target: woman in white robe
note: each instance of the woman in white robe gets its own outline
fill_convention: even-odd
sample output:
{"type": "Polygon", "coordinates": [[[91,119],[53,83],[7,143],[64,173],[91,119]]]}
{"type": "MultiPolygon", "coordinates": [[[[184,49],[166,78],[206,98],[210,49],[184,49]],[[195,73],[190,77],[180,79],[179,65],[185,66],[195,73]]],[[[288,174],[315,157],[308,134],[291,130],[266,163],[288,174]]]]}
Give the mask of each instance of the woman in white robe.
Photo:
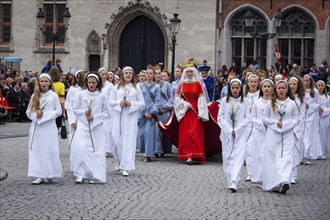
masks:
{"type": "Polygon", "coordinates": [[[269,79],[266,79],[261,82],[260,98],[255,101],[252,107],[251,118],[253,125],[254,131],[252,135],[251,152],[251,182],[257,183],[258,182],[262,182],[261,177],[261,172],[262,168],[261,163],[264,152],[266,129],[262,121],[263,117],[265,117],[264,111],[271,98],[272,93],[273,89],[273,81],[269,79]]]}
{"type": "MultiPolygon", "coordinates": [[[[299,167],[304,155],[304,145],[303,138],[304,138],[302,133],[306,122],[305,117],[306,106],[306,102],[304,100],[305,94],[303,82],[302,78],[298,76],[293,76],[288,79],[288,83],[293,95],[294,95],[296,104],[298,108],[299,116],[300,122],[299,120],[299,125],[294,128],[294,138],[293,159],[293,166],[292,173],[291,184],[295,184],[298,176],[298,171],[299,167]]],[[[304,137],[308,139],[308,136],[304,137]]]]}
{"type": "Polygon", "coordinates": [[[303,136],[309,136],[305,139],[304,137],[305,156],[308,160],[305,164],[310,164],[310,160],[314,160],[318,159],[318,157],[322,156],[322,149],[319,134],[319,126],[320,116],[318,110],[320,106],[320,96],[317,90],[314,86],[313,80],[309,74],[305,74],[303,78],[304,79],[305,91],[306,110],[305,117],[306,123],[303,132],[303,136]]]}
{"type": "Polygon", "coordinates": [[[129,175],[128,171],[136,170],[135,169],[136,138],[138,133],[138,124],[137,124],[140,113],[145,107],[144,99],[140,87],[136,85],[134,77],[133,70],[131,67],[124,67],[119,82],[115,87],[110,97],[110,105],[113,109],[112,113],[113,115],[113,124],[117,129],[113,129],[114,139],[114,148],[113,152],[116,162],[116,166],[115,171],[122,170],[123,177],[129,175]]]}
{"type": "Polygon", "coordinates": [[[59,154],[58,131],[55,123],[55,119],[62,114],[62,109],[57,95],[52,90],[52,85],[51,78],[48,74],[44,73],[39,76],[35,86],[34,93],[31,98],[26,113],[30,120],[32,121],[29,132],[29,153],[28,176],[38,178],[31,183],[37,185],[38,185],[46,181],[52,182],[54,177],[63,177],[63,172],[59,154]]]}
{"type": "Polygon", "coordinates": [[[77,117],[74,113],[74,108],[77,102],[78,97],[80,92],[83,90],[84,86],[84,75],[85,75],[84,71],[80,70],[79,70],[75,73],[74,78],[74,84],[69,88],[64,106],[66,110],[68,119],[69,127],[69,139],[68,137],[70,152],[70,171],[73,172],[75,168],[75,163],[74,159],[77,157],[75,157],[76,149],[76,145],[74,144],[74,140],[77,124],[77,117]]]}
{"type": "MultiPolygon", "coordinates": [[[[252,157],[256,156],[251,154],[253,154],[252,150],[254,141],[253,138],[255,137],[254,133],[255,129],[253,121],[250,120],[247,127],[245,131],[246,140],[245,155],[244,154],[246,165],[248,175],[245,180],[247,181],[251,181],[252,163],[252,157]]],[[[248,118],[250,118],[252,110],[253,107],[255,102],[259,97],[260,90],[259,89],[259,78],[256,74],[252,74],[248,76],[247,81],[245,92],[245,96],[250,102],[248,118]]]]}
{"type": "Polygon", "coordinates": [[[320,106],[318,111],[320,116],[319,130],[319,134],[322,150],[322,155],[319,159],[325,159],[327,153],[330,153],[330,145],[327,139],[330,139],[329,131],[330,129],[329,121],[330,119],[330,99],[326,93],[326,86],[324,82],[325,81],[319,80],[316,84],[318,90],[320,95],[320,106]]]}
{"type": "Polygon", "coordinates": [[[274,91],[274,96],[271,101],[266,107],[265,112],[265,116],[262,121],[267,128],[264,155],[262,161],[262,170],[261,174],[263,190],[268,191],[272,190],[281,192],[281,193],[285,194],[289,188],[291,179],[293,162],[294,134],[293,130],[295,126],[297,126],[299,122],[299,115],[297,106],[293,100],[294,98],[286,81],[280,79],[276,84],[274,91]]]}
{"type": "Polygon", "coordinates": [[[243,97],[242,83],[239,79],[233,78],[229,83],[229,89],[226,97],[221,100],[221,102],[218,114],[218,123],[221,129],[220,138],[222,144],[222,148],[223,168],[226,176],[228,187],[234,194],[237,190],[237,185],[240,179],[240,173],[243,166],[244,161],[245,141],[245,132],[244,132],[249,121],[247,117],[249,113],[250,101],[243,97]]]}
{"type": "Polygon", "coordinates": [[[78,100],[74,110],[75,114],[78,116],[75,143],[78,147],[76,157],[77,166],[73,173],[77,178],[75,183],[81,183],[85,180],[89,180],[90,183],[106,183],[106,170],[105,149],[103,139],[102,130],[103,122],[110,116],[108,100],[106,98],[101,92],[102,83],[100,77],[94,73],[90,73],[86,75],[85,82],[88,88],[79,94],[78,100]]]}
{"type": "MultiPolygon", "coordinates": [[[[106,156],[111,156],[111,154],[113,151],[113,142],[112,125],[112,121],[110,117],[108,119],[103,122],[103,138],[106,152],[106,156]]],[[[102,80],[102,84],[103,84],[101,92],[104,94],[109,103],[110,94],[113,92],[113,88],[114,88],[113,84],[108,81],[109,75],[106,69],[106,68],[103,67],[99,69],[98,72],[102,80]]],[[[109,107],[110,111],[110,115],[112,115],[110,105],[109,107]]]]}

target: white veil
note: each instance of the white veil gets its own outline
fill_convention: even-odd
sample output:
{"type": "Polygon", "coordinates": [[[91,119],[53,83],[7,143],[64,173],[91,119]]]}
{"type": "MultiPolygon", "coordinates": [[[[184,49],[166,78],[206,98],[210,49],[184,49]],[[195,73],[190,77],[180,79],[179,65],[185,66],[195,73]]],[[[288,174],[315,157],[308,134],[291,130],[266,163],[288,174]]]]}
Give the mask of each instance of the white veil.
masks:
{"type": "Polygon", "coordinates": [[[184,69],[180,80],[178,84],[179,85],[184,82],[189,81],[196,81],[200,82],[201,88],[202,86],[203,93],[207,103],[209,103],[209,99],[208,95],[207,90],[202,77],[199,71],[194,67],[189,67],[184,69]],[[188,70],[192,70],[194,73],[194,75],[192,79],[187,79],[186,75],[186,71],[188,70]]]}

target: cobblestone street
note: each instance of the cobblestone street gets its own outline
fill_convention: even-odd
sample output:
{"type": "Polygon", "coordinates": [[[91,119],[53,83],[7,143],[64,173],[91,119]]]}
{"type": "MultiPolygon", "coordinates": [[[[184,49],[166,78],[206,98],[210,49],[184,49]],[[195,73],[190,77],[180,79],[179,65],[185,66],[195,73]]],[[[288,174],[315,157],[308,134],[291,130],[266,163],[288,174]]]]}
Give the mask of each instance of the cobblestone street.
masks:
{"type": "Polygon", "coordinates": [[[262,191],[258,185],[244,181],[246,174],[246,168],[244,166],[237,194],[233,194],[227,188],[221,160],[219,156],[212,157],[202,165],[194,165],[190,166],[178,161],[175,153],[168,155],[164,158],[156,158],[150,163],[144,163],[142,154],[138,153],[136,157],[136,169],[129,177],[125,177],[118,173],[114,172],[115,162],[112,157],[107,158],[107,184],[75,184],[74,179],[69,170],[69,159],[68,140],[60,140],[60,154],[65,176],[63,178],[55,179],[55,183],[36,186],[31,184],[32,180],[27,177],[28,153],[28,135],[29,123],[8,123],[0,126],[0,167],[8,171],[9,177],[5,180],[0,182],[0,220],[11,219],[300,219],[330,219],[330,176],[329,157],[325,160],[313,161],[313,165],[301,166],[297,184],[293,185],[286,195],[262,191]]]}

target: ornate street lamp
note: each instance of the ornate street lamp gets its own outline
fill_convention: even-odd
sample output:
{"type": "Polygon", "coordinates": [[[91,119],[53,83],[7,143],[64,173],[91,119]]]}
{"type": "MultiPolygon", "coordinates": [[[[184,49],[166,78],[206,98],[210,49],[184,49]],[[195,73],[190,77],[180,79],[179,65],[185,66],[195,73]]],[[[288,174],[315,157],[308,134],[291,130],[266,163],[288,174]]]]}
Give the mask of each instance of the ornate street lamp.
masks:
{"type": "Polygon", "coordinates": [[[171,31],[172,49],[172,59],[171,76],[171,81],[175,80],[174,79],[174,75],[175,57],[175,52],[176,40],[176,36],[178,33],[181,20],[178,18],[178,14],[176,13],[175,13],[173,18],[171,20],[170,18],[171,26],[171,31]]]}
{"type": "Polygon", "coordinates": [[[278,29],[280,28],[282,19],[283,19],[283,15],[281,11],[281,9],[280,8],[274,18],[274,25],[276,28],[277,32],[275,33],[260,33],[257,31],[257,27],[258,26],[254,25],[254,21],[255,15],[249,10],[245,13],[244,17],[245,21],[245,25],[249,28],[249,32],[252,37],[255,38],[261,38],[265,40],[273,39],[274,37],[278,35],[278,29]]]}
{"type": "Polygon", "coordinates": [[[69,24],[69,20],[71,16],[68,8],[65,9],[63,15],[64,30],[63,31],[53,32],[45,31],[44,28],[45,16],[42,10],[42,8],[39,8],[39,10],[36,17],[37,17],[37,20],[39,28],[43,35],[51,38],[53,46],[53,65],[55,65],[55,45],[56,41],[58,41],[60,35],[65,33],[67,31],[69,24]]]}

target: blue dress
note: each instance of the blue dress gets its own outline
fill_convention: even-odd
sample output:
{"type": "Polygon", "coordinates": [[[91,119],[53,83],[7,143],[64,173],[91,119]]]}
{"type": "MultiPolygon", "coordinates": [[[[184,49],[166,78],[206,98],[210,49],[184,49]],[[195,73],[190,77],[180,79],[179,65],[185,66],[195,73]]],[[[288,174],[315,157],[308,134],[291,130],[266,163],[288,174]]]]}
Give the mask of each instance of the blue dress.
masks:
{"type": "Polygon", "coordinates": [[[139,127],[143,129],[143,142],[141,146],[140,147],[140,151],[145,153],[145,157],[154,157],[155,152],[155,148],[160,148],[160,146],[156,146],[156,144],[160,144],[159,140],[156,142],[157,135],[156,128],[157,127],[156,123],[153,118],[149,120],[145,117],[145,113],[154,114],[158,114],[160,99],[160,90],[159,86],[155,83],[153,82],[149,87],[145,81],[140,87],[142,91],[145,103],[145,108],[140,116],[138,123],[139,127]]]}

